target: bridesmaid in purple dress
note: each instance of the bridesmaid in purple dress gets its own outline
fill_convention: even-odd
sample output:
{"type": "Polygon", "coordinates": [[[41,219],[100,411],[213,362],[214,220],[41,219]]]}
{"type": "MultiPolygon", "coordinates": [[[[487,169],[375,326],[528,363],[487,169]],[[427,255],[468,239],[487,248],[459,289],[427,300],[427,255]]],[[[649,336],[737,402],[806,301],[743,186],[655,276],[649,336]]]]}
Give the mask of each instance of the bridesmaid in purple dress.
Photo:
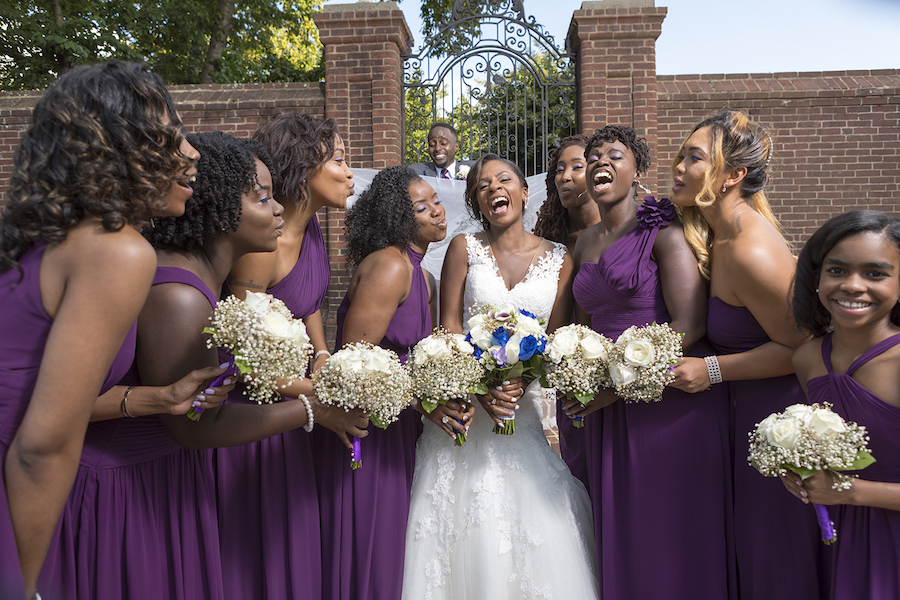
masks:
{"type": "MultiPolygon", "coordinates": [[[[261,406],[239,404],[208,407],[196,423],[182,415],[166,414],[137,389],[128,398],[125,419],[97,424],[90,437],[91,452],[84,455],[75,490],[63,520],[63,557],[74,556],[76,581],[65,581],[69,595],[88,598],[168,599],[224,597],[219,546],[212,453],[204,448],[247,443],[307,424],[307,407],[300,401],[261,406]]],[[[225,279],[237,258],[249,252],[274,251],[282,228],[281,206],[271,198],[270,158],[258,143],[220,133],[206,133],[187,137],[201,153],[193,197],[181,218],[156,219],[155,227],[143,231],[157,249],[159,269],[137,324],[136,376],[145,385],[157,385],[177,379],[189,371],[220,363],[216,350],[206,348],[205,327],[225,279]]]]}
{"type": "MultiPolygon", "coordinates": [[[[321,536],[319,526],[319,504],[313,464],[311,435],[297,428],[252,444],[216,449],[216,473],[221,553],[227,599],[241,600],[248,598],[320,598],[322,590],[321,536]]],[[[283,301],[296,317],[303,319],[315,351],[312,369],[320,368],[329,357],[320,309],[326,294],[330,277],[328,254],[316,213],[322,207],[342,209],[353,192],[352,173],[346,164],[344,146],[332,119],[321,121],[302,114],[282,114],[260,127],[253,137],[274,157],[273,195],[284,207],[284,227],[275,252],[247,254],[236,263],[227,280],[231,292],[243,298],[248,291],[269,293],[283,301]]],[[[346,438],[347,431],[365,427],[366,420],[360,410],[349,413],[324,407],[315,414],[315,421],[346,438]]],[[[281,391],[288,398],[314,394],[309,378],[302,378],[281,391]]],[[[245,398],[233,395],[228,401],[247,402],[245,398]]]]}
{"type": "Polygon", "coordinates": [[[853,211],[834,217],[810,237],[798,260],[793,303],[794,317],[799,325],[817,336],[794,352],[793,363],[811,401],[833,403],[833,409],[844,418],[865,426],[870,437],[869,449],[877,461],[859,473],[849,490],[834,491],[830,474],[822,470],[802,483],[793,473],[781,478],[787,488],[804,502],[835,506],[829,510],[837,528],[831,593],[833,600],[854,600],[862,598],[900,598],[900,412],[900,220],[876,211],[853,211]]]}
{"type": "Polygon", "coordinates": [[[734,414],[734,524],[739,593],[742,600],[815,599],[828,596],[826,565],[813,511],[804,511],[783,494],[777,481],[762,476],[747,463],[748,435],[759,421],[791,404],[804,401],[790,359],[793,351],[806,337],[791,320],[788,294],[796,264],[763,192],[773,151],[769,134],[738,111],[723,111],[699,123],[688,136],[673,163],[673,201],[683,217],[685,234],[699,262],[701,275],[709,282],[708,335],[715,349],[705,358],[687,358],[676,371],[675,387],[693,393],[711,386],[728,390],[734,414]]]}
{"type": "Polygon", "coordinates": [[[180,215],[191,192],[188,182],[196,152],[184,139],[174,105],[161,80],[140,65],[117,61],[72,69],[47,90],[35,107],[31,123],[14,155],[14,170],[0,226],[0,370],[4,387],[0,409],[0,451],[4,475],[0,480],[0,590],[2,598],[29,598],[35,594],[38,577],[74,478],[88,420],[99,394],[111,388],[130,363],[134,348],[134,322],[150,287],[156,260],[151,247],[137,232],[140,223],[153,215],[180,215]]]}
{"type": "MultiPolygon", "coordinates": [[[[585,424],[590,489],[594,513],[601,596],[606,598],[683,599],[736,597],[730,521],[731,483],[728,400],[724,388],[692,395],[670,388],[657,403],[627,402],[606,389],[585,407],[574,401],[566,404],[570,415],[586,415],[585,424]]],[[[602,221],[580,234],[575,249],[575,261],[579,268],[573,284],[578,320],[614,340],[629,326],[668,322],[674,330],[684,333],[685,354],[703,355],[709,352],[704,337],[706,294],[695,261],[670,202],[646,197],[641,207],[634,200],[640,177],[649,169],[649,148],[629,127],[607,126],[593,135],[586,148],[588,192],[598,205],[602,221]]]]}
{"type": "MultiPolygon", "coordinates": [[[[446,237],[445,211],[433,189],[406,167],[388,167],[378,174],[347,215],[348,260],[355,268],[347,293],[339,309],[336,348],[348,342],[367,341],[397,352],[404,363],[410,347],[431,333],[436,307],[435,279],[419,265],[429,245],[446,237]]],[[[339,438],[323,432],[316,442],[316,462],[319,485],[323,548],[323,598],[331,600],[370,600],[401,597],[405,541],[416,441],[422,425],[418,412],[408,409],[385,430],[370,426],[361,444],[365,466],[352,472],[349,452],[339,438]]],[[[445,415],[464,423],[468,418],[454,404],[427,415],[442,428],[445,415]]]]}
{"type": "MultiPolygon", "coordinates": [[[[597,205],[587,194],[585,174],[587,163],[583,152],[589,136],[578,134],[564,139],[550,156],[546,179],[547,197],[538,213],[534,234],[543,238],[566,245],[571,254],[579,235],[584,229],[599,222],[600,217],[597,205]]],[[[574,475],[587,485],[587,468],[585,452],[584,430],[575,427],[573,420],[566,415],[562,402],[557,402],[557,420],[560,453],[574,475]]]]}

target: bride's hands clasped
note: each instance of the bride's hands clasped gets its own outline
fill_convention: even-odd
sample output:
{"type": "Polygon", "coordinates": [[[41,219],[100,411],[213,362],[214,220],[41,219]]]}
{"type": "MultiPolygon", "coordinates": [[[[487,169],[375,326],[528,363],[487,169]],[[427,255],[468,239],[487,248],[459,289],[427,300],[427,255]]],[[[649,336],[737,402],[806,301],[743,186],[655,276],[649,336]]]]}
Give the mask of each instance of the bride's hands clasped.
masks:
{"type": "Polygon", "coordinates": [[[502,425],[504,416],[506,419],[515,417],[515,411],[518,407],[518,401],[524,393],[525,381],[521,378],[516,378],[511,380],[505,381],[501,384],[489,389],[489,393],[485,395],[479,395],[478,398],[484,408],[497,425],[502,425]]]}
{"type": "Polygon", "coordinates": [[[468,432],[471,422],[474,417],[475,409],[474,405],[456,400],[451,400],[444,404],[439,404],[430,413],[420,410],[423,415],[453,438],[459,433],[464,434],[468,432]]]}

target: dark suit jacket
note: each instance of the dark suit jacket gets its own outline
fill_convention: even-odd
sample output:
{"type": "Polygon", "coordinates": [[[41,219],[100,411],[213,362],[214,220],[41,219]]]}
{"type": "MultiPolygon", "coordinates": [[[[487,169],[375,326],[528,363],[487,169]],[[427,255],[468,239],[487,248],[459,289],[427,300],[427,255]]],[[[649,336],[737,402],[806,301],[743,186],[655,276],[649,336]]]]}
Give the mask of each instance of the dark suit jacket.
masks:
{"type": "MultiPolygon", "coordinates": [[[[417,174],[422,176],[439,177],[436,165],[430,161],[428,162],[415,163],[407,166],[417,174]]],[[[454,165],[454,169],[456,172],[461,165],[470,166],[476,162],[472,160],[457,160],[454,165]]],[[[457,177],[455,172],[451,174],[453,178],[457,177]]]]}

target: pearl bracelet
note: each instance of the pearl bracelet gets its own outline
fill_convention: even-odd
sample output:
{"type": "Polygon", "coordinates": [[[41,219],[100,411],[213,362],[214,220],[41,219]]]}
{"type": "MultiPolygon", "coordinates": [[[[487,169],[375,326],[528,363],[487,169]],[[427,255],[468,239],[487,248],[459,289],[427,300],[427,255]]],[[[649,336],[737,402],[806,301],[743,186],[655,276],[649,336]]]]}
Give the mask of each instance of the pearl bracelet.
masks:
{"type": "Polygon", "coordinates": [[[711,384],[723,383],[723,379],[718,361],[716,355],[704,357],[707,367],[709,379],[711,384]]]}
{"type": "Polygon", "coordinates": [[[297,399],[304,403],[306,410],[308,418],[308,422],[303,426],[304,430],[309,433],[313,430],[315,422],[314,421],[314,414],[310,403],[308,399],[304,394],[300,394],[297,399]]]}
{"type": "Polygon", "coordinates": [[[316,352],[314,356],[313,361],[314,362],[318,359],[320,355],[326,355],[330,357],[331,353],[327,350],[321,350],[317,352],[316,352]]]}

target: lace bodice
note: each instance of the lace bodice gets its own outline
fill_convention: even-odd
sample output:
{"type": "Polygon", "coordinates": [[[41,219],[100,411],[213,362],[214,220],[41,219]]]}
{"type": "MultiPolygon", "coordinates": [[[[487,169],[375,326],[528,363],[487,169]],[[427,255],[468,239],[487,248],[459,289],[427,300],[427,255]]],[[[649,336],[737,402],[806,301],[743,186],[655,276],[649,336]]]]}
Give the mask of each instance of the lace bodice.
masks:
{"type": "Polygon", "coordinates": [[[532,313],[539,319],[549,319],[556,297],[559,273],[566,251],[565,245],[552,242],[553,246],[537,261],[531,264],[523,279],[510,290],[507,288],[489,248],[484,246],[474,235],[466,234],[468,261],[468,271],[465,284],[464,297],[464,323],[472,316],[470,310],[473,306],[485,304],[509,304],[519,309],[525,309],[532,313]]]}

